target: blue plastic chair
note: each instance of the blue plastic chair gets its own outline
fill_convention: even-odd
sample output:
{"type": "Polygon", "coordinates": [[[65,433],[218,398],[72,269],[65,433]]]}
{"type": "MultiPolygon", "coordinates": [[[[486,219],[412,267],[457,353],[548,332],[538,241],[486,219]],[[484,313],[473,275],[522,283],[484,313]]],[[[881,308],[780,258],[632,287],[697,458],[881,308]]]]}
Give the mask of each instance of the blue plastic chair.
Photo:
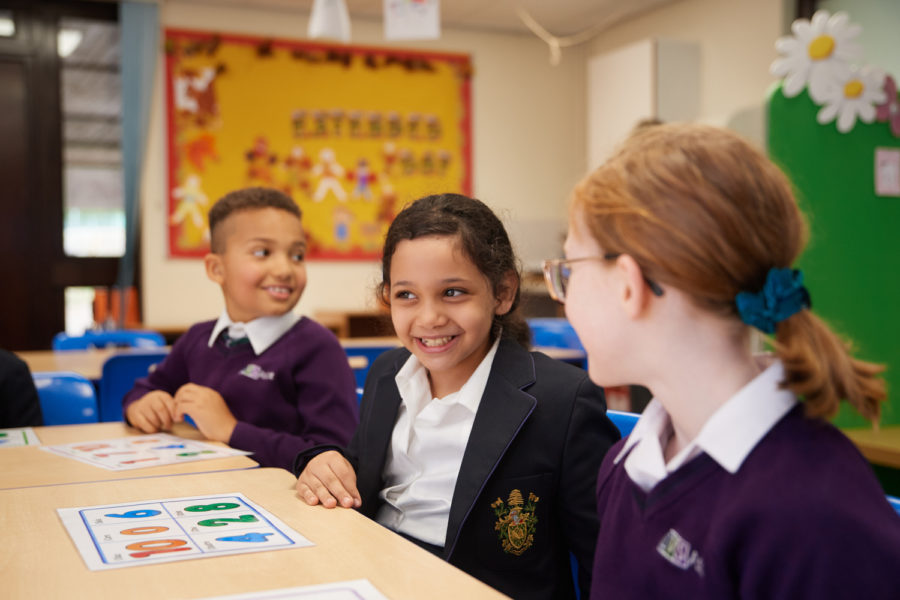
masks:
{"type": "Polygon", "coordinates": [[[379,355],[388,350],[398,347],[398,343],[381,343],[372,345],[360,346],[344,346],[344,350],[348,357],[361,357],[365,358],[365,366],[353,369],[356,382],[358,400],[360,400],[362,395],[361,391],[364,386],[368,371],[371,365],[379,355]]]}
{"type": "Polygon", "coordinates": [[[133,349],[111,355],[103,364],[99,388],[100,421],[104,422],[113,421],[123,421],[122,400],[125,394],[132,389],[136,380],[145,376],[169,354],[167,349],[133,349]]]}
{"type": "Polygon", "coordinates": [[[614,410],[607,410],[607,415],[614,425],[616,425],[623,437],[629,436],[641,414],[614,410]]]}
{"type": "Polygon", "coordinates": [[[72,372],[42,372],[38,371],[31,373],[38,393],[44,425],[58,425],[92,423],[98,422],[98,412],[97,399],[94,387],[90,380],[79,374],[72,372]]]}
{"type": "Polygon", "coordinates": [[[888,495],[887,498],[889,503],[900,516],[900,498],[888,495]]]}
{"type": "Polygon", "coordinates": [[[584,351],[584,348],[571,324],[564,318],[528,318],[527,322],[532,334],[533,346],[575,349],[584,351]]]}
{"type": "Polygon", "coordinates": [[[533,345],[536,349],[545,348],[558,348],[579,351],[580,357],[560,359],[582,368],[587,369],[587,360],[584,348],[571,324],[564,318],[529,318],[527,322],[531,331],[533,345]]]}
{"type": "Polygon", "coordinates": [[[55,335],[52,342],[52,350],[82,350],[94,347],[101,348],[109,346],[145,348],[161,347],[166,345],[165,338],[158,332],[147,330],[132,330],[122,329],[120,330],[103,330],[97,331],[89,330],[80,336],[71,336],[63,332],[55,335]]]}

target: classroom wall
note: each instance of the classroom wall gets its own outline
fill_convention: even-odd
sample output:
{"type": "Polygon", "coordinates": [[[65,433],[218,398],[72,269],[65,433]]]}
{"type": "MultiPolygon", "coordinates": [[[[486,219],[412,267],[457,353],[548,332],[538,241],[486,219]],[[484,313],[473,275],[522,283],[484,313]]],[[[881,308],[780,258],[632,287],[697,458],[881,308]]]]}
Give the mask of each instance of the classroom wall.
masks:
{"type": "MultiPolygon", "coordinates": [[[[613,27],[588,44],[563,50],[561,65],[550,67],[547,46],[532,35],[445,29],[441,40],[400,44],[405,47],[471,53],[475,71],[473,82],[473,147],[474,193],[500,211],[529,267],[538,255],[551,255],[560,245],[568,193],[586,169],[586,67],[587,57],[654,36],[695,42],[701,45],[701,121],[730,126],[763,143],[762,101],[772,81],[767,68],[775,57],[774,40],[787,29],[794,3],[787,0],[680,0],[613,27]]],[[[201,261],[167,257],[165,128],[162,75],[159,70],[142,189],[142,262],[144,318],[149,327],[178,327],[216,316],[223,308],[219,289],[205,278],[201,261]]],[[[170,0],[161,4],[162,26],[304,39],[306,29],[306,15],[290,11],[238,9],[170,0]]],[[[309,283],[297,311],[311,316],[318,310],[356,310],[374,307],[371,291],[379,276],[377,262],[309,262],[309,283]]],[[[353,41],[359,44],[384,45],[381,23],[353,19],[353,41]]]]}
{"type": "MultiPolygon", "coordinates": [[[[567,193],[584,171],[584,48],[565,51],[561,66],[550,67],[545,44],[532,36],[444,29],[441,41],[396,43],[401,47],[470,53],[475,71],[472,88],[474,194],[498,210],[511,229],[524,239],[535,230],[535,223],[551,221],[563,229],[567,193]]],[[[166,150],[162,68],[158,69],[147,159],[143,169],[141,234],[144,320],[148,327],[182,327],[199,320],[214,318],[222,309],[221,290],[206,279],[201,260],[172,259],[167,256],[166,200],[166,150]]],[[[237,9],[172,0],[161,4],[162,27],[190,28],[305,40],[307,22],[304,14],[291,11],[237,9]]],[[[318,310],[357,310],[373,307],[372,290],[380,274],[378,262],[308,262],[308,284],[297,311],[310,316],[318,310]]],[[[385,46],[380,22],[352,21],[354,44],[385,46]]]]}
{"type": "Polygon", "coordinates": [[[775,82],[767,70],[777,55],[774,48],[775,40],[787,31],[793,16],[794,2],[783,0],[680,0],[628,21],[599,36],[589,45],[588,56],[594,56],[650,38],[660,38],[695,43],[700,46],[700,103],[698,121],[734,129],[762,146],[764,141],[763,107],[767,89],[775,82]]]}

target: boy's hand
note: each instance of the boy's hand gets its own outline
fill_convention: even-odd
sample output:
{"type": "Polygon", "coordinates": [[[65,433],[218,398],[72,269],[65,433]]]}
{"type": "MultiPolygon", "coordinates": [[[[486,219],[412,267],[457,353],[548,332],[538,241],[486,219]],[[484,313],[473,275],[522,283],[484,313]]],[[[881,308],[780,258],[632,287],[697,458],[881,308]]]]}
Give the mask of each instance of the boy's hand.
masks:
{"type": "Polygon", "coordinates": [[[203,435],[208,439],[228,443],[236,425],[237,421],[219,393],[211,388],[190,383],[179,388],[175,395],[174,400],[175,407],[174,416],[176,420],[181,421],[185,414],[189,415],[203,435]]]}
{"type": "Polygon", "coordinates": [[[298,478],[296,489],[303,500],[311,506],[320,503],[327,508],[332,508],[338,505],[348,508],[361,506],[361,499],[356,486],[356,474],[351,464],[338,452],[333,450],[324,452],[312,458],[298,478]]]}
{"type": "Polygon", "coordinates": [[[161,390],[153,390],[128,406],[126,410],[127,421],[133,426],[145,433],[153,433],[170,430],[174,422],[181,417],[176,418],[175,401],[171,395],[161,390]]]}

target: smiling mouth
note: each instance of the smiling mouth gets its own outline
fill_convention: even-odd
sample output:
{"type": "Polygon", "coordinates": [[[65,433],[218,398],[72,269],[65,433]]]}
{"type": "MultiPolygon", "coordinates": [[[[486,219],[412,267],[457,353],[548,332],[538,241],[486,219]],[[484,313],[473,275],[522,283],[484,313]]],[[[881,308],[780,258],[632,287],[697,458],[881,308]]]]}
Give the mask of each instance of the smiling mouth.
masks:
{"type": "Polygon", "coordinates": [[[291,292],[291,288],[280,286],[270,286],[265,288],[271,295],[282,298],[286,298],[290,296],[291,292]]]}
{"type": "Polygon", "coordinates": [[[457,336],[442,336],[444,337],[432,338],[418,338],[420,342],[423,346],[431,348],[440,347],[446,345],[452,341],[457,336]]]}

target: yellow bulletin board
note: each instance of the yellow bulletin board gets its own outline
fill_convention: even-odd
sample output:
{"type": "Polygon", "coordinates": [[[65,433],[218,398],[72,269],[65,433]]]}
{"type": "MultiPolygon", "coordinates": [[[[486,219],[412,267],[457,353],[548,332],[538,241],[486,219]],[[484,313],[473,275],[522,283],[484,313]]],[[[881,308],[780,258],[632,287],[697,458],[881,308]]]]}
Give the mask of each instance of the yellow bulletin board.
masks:
{"type": "Polygon", "coordinates": [[[384,233],[397,211],[409,201],[426,194],[448,192],[471,194],[471,146],[470,61],[468,55],[324,44],[168,29],[165,34],[169,166],[169,250],[172,257],[202,257],[208,250],[207,213],[213,202],[228,192],[247,186],[275,187],[289,194],[300,206],[308,239],[308,259],[379,259],[384,233]]]}

